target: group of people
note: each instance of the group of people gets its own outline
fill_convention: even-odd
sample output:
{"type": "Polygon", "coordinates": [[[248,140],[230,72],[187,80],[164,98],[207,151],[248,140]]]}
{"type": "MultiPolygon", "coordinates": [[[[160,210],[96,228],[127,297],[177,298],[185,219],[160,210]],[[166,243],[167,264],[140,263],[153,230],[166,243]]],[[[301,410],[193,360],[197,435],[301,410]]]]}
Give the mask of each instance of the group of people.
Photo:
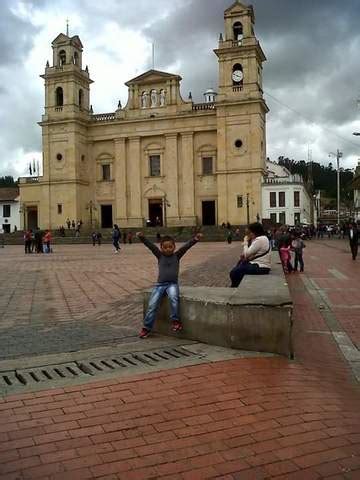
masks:
{"type": "MultiPolygon", "coordinates": [[[[120,241],[122,240],[123,244],[127,243],[132,244],[133,242],[133,232],[123,232],[122,234],[117,224],[115,224],[113,228],[111,233],[112,243],[114,248],[114,252],[117,253],[121,250],[120,241]]],[[[93,246],[100,246],[102,243],[102,232],[94,230],[91,235],[93,246]]]]}
{"type": "Polygon", "coordinates": [[[52,240],[52,235],[50,230],[41,231],[38,227],[35,230],[29,229],[24,232],[24,238],[25,254],[36,253],[52,253],[52,248],[51,244],[52,240]]]}
{"type": "MultiPolygon", "coordinates": [[[[317,231],[306,231],[298,228],[290,229],[284,226],[272,232],[266,231],[261,223],[257,222],[249,225],[246,230],[243,245],[243,250],[239,260],[229,273],[232,288],[238,288],[245,275],[268,275],[271,270],[271,255],[273,248],[277,248],[283,269],[286,274],[298,271],[304,272],[304,262],[303,253],[305,248],[304,237],[309,238],[313,235],[317,235],[317,231]]],[[[151,293],[147,310],[139,337],[143,339],[149,336],[154,325],[157,311],[164,296],[169,297],[170,309],[170,318],[172,322],[172,331],[176,333],[181,332],[183,328],[179,315],[179,289],[178,280],[180,264],[180,260],[187,251],[200,241],[203,236],[201,233],[196,233],[191,240],[177,250],[174,237],[169,236],[157,237],[159,247],[145,237],[142,232],[137,232],[137,238],[157,257],[158,267],[158,276],[157,281],[151,293]]],[[[51,233],[49,229],[42,233],[38,228],[34,232],[30,229],[24,233],[25,253],[31,253],[35,251],[39,253],[51,253],[51,233]]],[[[353,261],[357,258],[359,237],[359,229],[356,222],[350,222],[346,227],[353,261]]],[[[111,236],[115,254],[120,252],[120,238],[132,244],[132,234],[124,233],[122,237],[119,227],[116,223],[112,230],[111,236]]],[[[92,234],[93,245],[101,245],[102,233],[95,230],[92,234]]],[[[230,224],[223,227],[231,229],[230,224]]]]}
{"type": "MultiPolygon", "coordinates": [[[[283,269],[286,274],[297,271],[304,272],[304,262],[303,253],[305,246],[304,237],[311,238],[314,232],[297,229],[290,230],[285,226],[269,235],[260,222],[248,225],[243,244],[243,251],[238,262],[230,272],[231,288],[238,288],[245,275],[268,275],[271,270],[271,252],[273,246],[277,247],[283,269]],[[292,262],[292,252],[294,256],[294,262],[292,262]]],[[[179,316],[179,291],[178,280],[180,261],[183,255],[202,238],[202,234],[198,233],[182,247],[177,250],[174,238],[167,236],[160,239],[160,248],[145,237],[141,231],[136,234],[140,240],[155,256],[158,262],[158,276],[157,281],[151,293],[146,314],[145,314],[143,326],[139,334],[140,339],[146,339],[151,333],[155,320],[157,311],[164,296],[169,297],[170,311],[170,319],[172,323],[172,332],[177,333],[182,332],[183,326],[179,316]]],[[[352,222],[348,226],[348,232],[353,260],[355,260],[357,255],[359,238],[359,230],[356,223],[352,222]]]]}
{"type": "Polygon", "coordinates": [[[303,240],[300,232],[296,231],[288,234],[285,234],[278,239],[278,250],[284,273],[290,273],[298,271],[298,265],[300,268],[300,272],[304,272],[304,266],[303,251],[306,246],[303,240]],[[292,263],[292,251],[294,254],[294,263],[292,263]]]}
{"type": "MultiPolygon", "coordinates": [[[[83,224],[82,220],[76,221],[75,223],[75,220],[70,221],[68,217],[66,221],[67,228],[68,230],[72,230],[74,233],[76,238],[80,236],[81,228],[83,224]]],[[[65,228],[62,224],[58,229],[60,236],[65,237],[66,235],[66,230],[65,228]]]]}

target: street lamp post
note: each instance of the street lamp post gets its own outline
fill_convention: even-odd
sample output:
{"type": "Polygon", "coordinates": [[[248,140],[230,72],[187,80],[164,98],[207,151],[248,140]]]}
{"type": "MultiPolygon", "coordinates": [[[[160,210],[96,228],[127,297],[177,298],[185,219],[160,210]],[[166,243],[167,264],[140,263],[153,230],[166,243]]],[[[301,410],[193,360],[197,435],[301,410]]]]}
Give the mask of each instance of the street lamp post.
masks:
{"type": "Polygon", "coordinates": [[[339,162],[343,155],[343,153],[338,150],[337,150],[336,154],[332,153],[329,154],[330,158],[331,156],[336,157],[337,161],[337,223],[339,227],[340,225],[340,166],[339,162]]]}
{"type": "Polygon", "coordinates": [[[247,215],[247,225],[251,224],[250,223],[250,208],[249,197],[249,193],[247,193],[246,195],[246,199],[247,215]]]}

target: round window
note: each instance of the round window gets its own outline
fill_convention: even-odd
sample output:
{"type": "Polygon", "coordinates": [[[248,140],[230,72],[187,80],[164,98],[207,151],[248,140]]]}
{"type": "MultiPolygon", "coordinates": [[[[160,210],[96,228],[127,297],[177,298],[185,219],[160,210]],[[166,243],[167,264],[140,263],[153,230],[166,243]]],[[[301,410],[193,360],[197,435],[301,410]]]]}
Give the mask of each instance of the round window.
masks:
{"type": "Polygon", "coordinates": [[[237,148],[241,148],[243,144],[243,142],[239,139],[238,138],[235,142],[235,147],[237,148]]]}
{"type": "Polygon", "coordinates": [[[58,161],[61,161],[63,157],[62,158],[62,154],[58,153],[56,157],[58,161]]]}

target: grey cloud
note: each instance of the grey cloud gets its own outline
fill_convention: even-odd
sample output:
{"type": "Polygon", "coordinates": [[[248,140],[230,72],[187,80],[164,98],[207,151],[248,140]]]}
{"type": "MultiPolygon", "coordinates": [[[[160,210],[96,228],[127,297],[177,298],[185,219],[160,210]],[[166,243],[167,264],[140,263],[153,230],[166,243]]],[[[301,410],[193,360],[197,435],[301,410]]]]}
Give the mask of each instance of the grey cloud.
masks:
{"type": "Polygon", "coordinates": [[[0,61],[0,66],[13,64],[21,62],[26,56],[31,49],[33,44],[32,39],[36,31],[35,27],[29,23],[21,19],[12,12],[10,9],[16,5],[9,0],[2,0],[0,7],[0,32],[1,38],[0,61]]]}
{"type": "MultiPolygon", "coordinates": [[[[360,6],[360,0],[253,0],[256,20],[255,30],[268,59],[264,66],[264,90],[318,124],[335,130],[359,118],[360,112],[356,109],[355,100],[360,93],[360,66],[358,59],[360,48],[360,31],[358,25],[360,6]]],[[[156,68],[169,71],[179,64],[178,73],[183,77],[182,94],[185,99],[191,89],[196,101],[202,101],[202,93],[209,87],[218,88],[218,62],[213,50],[217,45],[219,33],[224,31],[223,13],[233,0],[161,0],[104,0],[97,2],[90,0],[57,0],[56,7],[71,19],[71,13],[81,18],[81,30],[72,32],[80,35],[85,51],[90,38],[98,35],[100,25],[115,21],[121,29],[137,30],[156,44],[156,68]]],[[[40,131],[36,123],[40,118],[44,98],[28,85],[30,78],[22,78],[21,65],[31,50],[37,29],[14,15],[10,9],[16,1],[2,0],[0,4],[0,33],[2,40],[0,63],[2,74],[0,81],[0,127],[9,149],[20,145],[27,151],[40,147],[40,131]],[[16,79],[11,73],[14,64],[20,68],[16,79]],[[7,118],[6,111],[12,111],[12,119],[7,118]]],[[[271,110],[269,117],[269,151],[277,152],[281,148],[291,148],[303,152],[311,123],[269,98],[271,110]]],[[[356,154],[356,142],[349,132],[349,143],[334,140],[330,148],[342,148],[349,154],[356,154]]],[[[51,0],[27,0],[25,3],[43,11],[51,12],[54,4],[51,0]]],[[[106,91],[107,85],[99,85],[89,57],[87,59],[96,87],[106,91]]],[[[325,132],[321,147],[324,151],[324,160],[330,135],[325,132]]],[[[39,85],[38,72],[34,72],[32,85],[39,85]]],[[[105,47],[103,53],[108,58],[113,50],[105,47]]],[[[283,151],[284,155],[295,156],[295,152],[283,151]]],[[[59,32],[55,30],[53,38],[49,38],[49,51],[51,42],[59,32]]],[[[117,92],[109,92],[109,96],[117,98],[117,92]]]]}

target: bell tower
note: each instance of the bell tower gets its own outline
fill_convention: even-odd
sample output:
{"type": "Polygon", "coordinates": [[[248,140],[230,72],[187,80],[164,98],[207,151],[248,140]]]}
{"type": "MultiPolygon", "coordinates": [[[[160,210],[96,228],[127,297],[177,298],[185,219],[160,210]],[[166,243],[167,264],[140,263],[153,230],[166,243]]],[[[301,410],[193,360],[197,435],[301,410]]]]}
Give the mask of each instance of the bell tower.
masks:
{"type": "Polygon", "coordinates": [[[48,186],[43,196],[44,200],[42,211],[43,223],[52,228],[57,225],[64,224],[66,218],[77,219],[84,218],[84,206],[90,199],[88,159],[90,153],[87,135],[87,129],[90,118],[90,85],[92,81],[89,76],[88,68],[83,69],[82,60],[83,45],[78,35],[71,36],[61,33],[52,42],[53,57],[51,66],[47,61],[45,72],[41,77],[45,82],[45,111],[41,121],[43,146],[43,180],[48,186]]]}
{"type": "Polygon", "coordinates": [[[261,182],[265,170],[266,148],[266,115],[268,108],[263,98],[262,83],[262,63],[267,59],[255,35],[255,17],[253,7],[245,5],[237,0],[224,12],[225,34],[220,36],[218,49],[214,50],[219,62],[219,84],[216,105],[217,116],[218,158],[217,174],[218,188],[218,224],[229,221],[233,224],[245,224],[256,221],[262,214],[261,182]]]}
{"type": "Polygon", "coordinates": [[[234,101],[244,98],[262,98],[262,64],[266,58],[255,35],[254,27],[255,19],[253,7],[244,5],[237,0],[233,5],[226,10],[224,14],[225,24],[225,39],[221,33],[219,41],[219,47],[215,52],[219,60],[219,101],[234,101]]]}
{"type": "Polygon", "coordinates": [[[71,117],[77,114],[83,115],[89,113],[90,101],[90,85],[92,82],[89,77],[89,73],[87,67],[83,71],[82,64],[82,56],[83,46],[78,35],[71,37],[61,33],[55,39],[52,43],[53,55],[52,67],[47,63],[44,75],[40,75],[45,81],[45,116],[48,119],[54,118],[71,117]]]}

